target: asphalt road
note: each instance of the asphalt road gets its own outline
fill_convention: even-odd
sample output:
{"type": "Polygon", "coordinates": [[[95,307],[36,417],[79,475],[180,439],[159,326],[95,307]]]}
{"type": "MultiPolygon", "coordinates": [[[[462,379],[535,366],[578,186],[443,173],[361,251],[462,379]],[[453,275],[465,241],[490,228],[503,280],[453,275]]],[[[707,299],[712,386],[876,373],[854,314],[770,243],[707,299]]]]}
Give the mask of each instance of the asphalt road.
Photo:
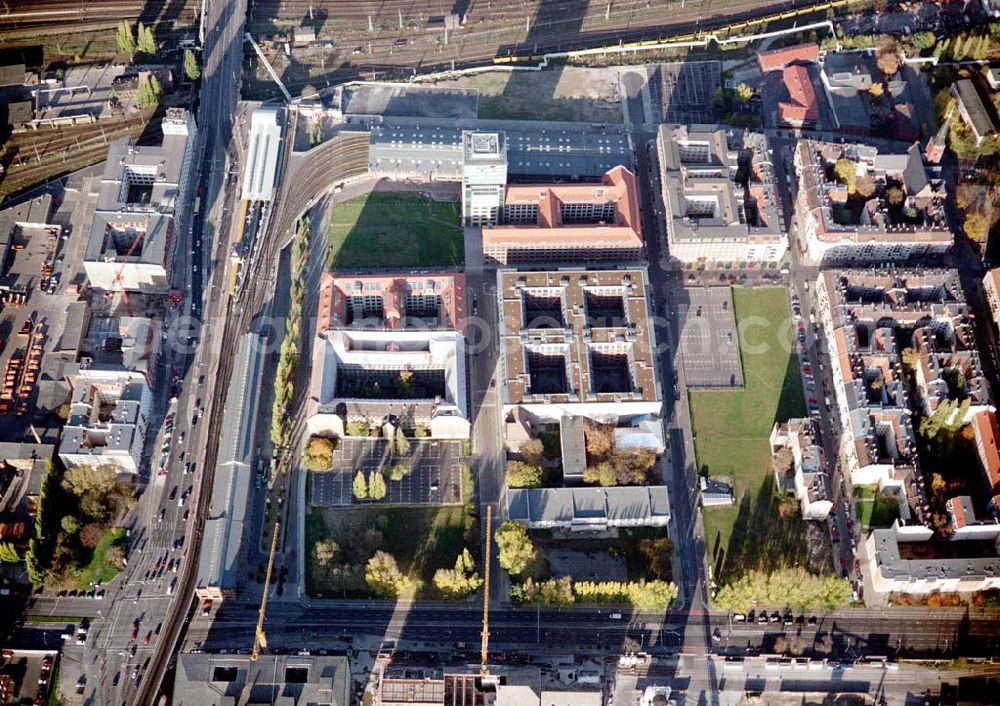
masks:
{"type": "MultiPolygon", "coordinates": [[[[228,207],[224,206],[235,186],[234,174],[225,172],[238,96],[237,76],[241,73],[244,2],[210,3],[206,20],[203,73],[198,115],[200,168],[197,183],[203,206],[189,233],[180,233],[175,283],[186,295],[176,320],[169,328],[162,355],[166,367],[159,394],[178,396],[170,406],[175,425],[165,476],[154,475],[142,497],[131,529],[129,565],[110,611],[96,628],[90,655],[85,655],[84,667],[95,673],[88,681],[87,703],[104,704],[152,702],[191,600],[190,586],[197,569],[197,537],[208,498],[201,488],[210,487],[211,471],[205,468],[205,457],[212,457],[213,445],[208,423],[197,424],[202,412],[211,420],[226,381],[219,382],[214,374],[219,360],[213,355],[223,329],[220,307],[225,303],[224,271],[228,248],[228,207]],[[157,578],[145,581],[148,570],[157,578]],[[184,473],[192,462],[194,473],[184,473]],[[162,567],[173,560],[172,570],[162,567]]],[[[154,450],[165,448],[159,435],[154,450]]]]}
{"type": "MultiPolygon", "coordinates": [[[[853,658],[862,654],[896,656],[952,650],[968,656],[993,654],[1000,645],[1000,623],[987,614],[968,615],[965,611],[928,609],[844,610],[826,616],[817,614],[812,625],[805,614],[802,623],[732,624],[726,612],[699,610],[625,614],[621,620],[612,619],[610,609],[544,609],[540,611],[495,607],[490,613],[491,647],[546,648],[587,652],[620,649],[629,641],[653,652],[704,654],[708,651],[683,639],[688,631],[715,635],[713,649],[738,653],[771,650],[777,637],[795,640],[807,651],[821,644],[829,634],[833,654],[853,658]]],[[[455,642],[466,642],[471,651],[478,645],[481,615],[478,605],[453,606],[420,604],[392,605],[376,602],[333,601],[306,605],[284,601],[269,603],[268,638],[274,649],[331,648],[339,638],[392,639],[406,643],[433,642],[444,648],[455,642]]],[[[223,605],[210,619],[195,617],[188,628],[187,641],[209,651],[251,645],[257,606],[252,602],[231,601],[223,605]]]]}

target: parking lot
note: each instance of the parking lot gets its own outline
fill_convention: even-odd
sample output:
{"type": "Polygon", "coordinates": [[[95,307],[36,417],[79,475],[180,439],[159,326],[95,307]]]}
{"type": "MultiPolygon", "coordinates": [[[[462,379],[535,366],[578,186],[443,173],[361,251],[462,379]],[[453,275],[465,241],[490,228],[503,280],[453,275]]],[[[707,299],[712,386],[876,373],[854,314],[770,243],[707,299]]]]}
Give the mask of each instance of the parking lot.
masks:
{"type": "Polygon", "coordinates": [[[374,502],[354,499],[352,490],[353,480],[358,471],[363,471],[366,477],[373,471],[382,469],[385,474],[391,466],[401,461],[413,470],[400,481],[391,481],[386,474],[387,496],[378,503],[399,504],[437,504],[458,503],[462,502],[461,443],[457,441],[411,441],[411,451],[400,460],[390,458],[387,439],[344,439],[334,453],[333,471],[311,473],[311,504],[318,507],[329,506],[344,506],[374,502]]]}
{"type": "Polygon", "coordinates": [[[690,387],[742,387],[744,382],[739,351],[739,342],[732,302],[731,288],[723,286],[685,288],[686,301],[679,304],[680,344],[686,383],[690,387]]]}

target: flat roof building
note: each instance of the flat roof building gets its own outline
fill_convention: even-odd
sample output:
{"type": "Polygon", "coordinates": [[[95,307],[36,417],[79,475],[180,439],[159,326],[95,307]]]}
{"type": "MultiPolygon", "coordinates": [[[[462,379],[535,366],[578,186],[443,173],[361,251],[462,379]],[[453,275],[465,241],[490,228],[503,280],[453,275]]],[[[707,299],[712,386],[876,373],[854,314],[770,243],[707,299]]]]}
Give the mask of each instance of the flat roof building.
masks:
{"type": "Polygon", "coordinates": [[[247,200],[272,201],[278,166],[282,156],[282,109],[275,107],[262,107],[254,111],[251,116],[249,137],[247,143],[247,156],[242,187],[242,199],[247,200]]]}
{"type": "Polygon", "coordinates": [[[764,134],[722,128],[715,125],[661,125],[658,130],[657,144],[669,250],[672,257],[684,263],[734,263],[779,261],[787,252],[788,240],[781,219],[780,201],[774,177],[771,151],[764,134]]]}
{"type": "Polygon", "coordinates": [[[659,417],[662,405],[660,384],[655,357],[656,341],[648,310],[647,275],[643,268],[610,271],[572,270],[521,272],[502,270],[498,272],[502,391],[505,417],[521,407],[535,423],[553,423],[568,415],[587,417],[598,421],[621,420],[631,426],[647,416],[659,417]]]}
{"type": "Polygon", "coordinates": [[[504,191],[507,179],[507,165],[506,138],[503,132],[484,132],[464,131],[462,135],[462,205],[463,221],[465,225],[481,225],[497,222],[500,217],[504,199],[504,191]]]}
{"type": "Polygon", "coordinates": [[[391,420],[409,430],[422,425],[436,438],[468,438],[469,432],[464,326],[466,306],[464,274],[430,275],[340,276],[329,274],[322,277],[318,316],[318,336],[314,344],[308,425],[311,432],[344,437],[351,422],[380,425],[391,420]]]}
{"type": "Polygon", "coordinates": [[[116,317],[96,317],[90,320],[86,337],[80,343],[81,362],[93,370],[119,370],[140,372],[150,381],[154,373],[161,342],[161,321],[143,317],[120,316],[116,317]]]}
{"type": "Polygon", "coordinates": [[[670,516],[667,486],[621,486],[608,488],[600,487],[507,489],[507,515],[509,519],[523,522],[531,529],[564,529],[572,531],[600,531],[613,528],[644,527],[662,527],[668,525],[670,516]]]}
{"type": "Polygon", "coordinates": [[[57,236],[61,234],[62,226],[48,222],[52,211],[52,195],[44,194],[8,207],[0,211],[0,262],[5,261],[11,246],[15,241],[27,239],[36,236],[48,237],[53,235],[57,236]]]}
{"type": "Polygon", "coordinates": [[[233,706],[251,706],[259,704],[272,704],[284,706],[302,706],[323,704],[327,706],[350,706],[351,680],[349,660],[343,656],[273,655],[262,654],[253,662],[249,656],[196,653],[181,653],[177,655],[172,701],[177,706],[206,706],[210,704],[233,706]]]}
{"type": "Polygon", "coordinates": [[[483,248],[487,262],[504,265],[532,264],[640,262],[643,258],[643,241],[635,176],[623,167],[616,167],[606,173],[600,184],[536,184],[508,185],[504,188],[499,218],[483,228],[483,248]]]}
{"type": "Polygon", "coordinates": [[[437,181],[462,181],[464,168],[464,132],[503,133],[508,175],[522,182],[533,181],[549,182],[565,179],[577,181],[599,181],[605,173],[616,166],[630,167],[632,162],[631,150],[625,126],[618,124],[465,119],[444,119],[390,116],[380,116],[370,135],[369,170],[372,174],[398,180],[412,180],[423,183],[437,181]]]}
{"type": "Polygon", "coordinates": [[[242,542],[255,462],[254,443],[264,357],[264,339],[256,333],[247,333],[240,339],[223,410],[223,430],[217,454],[208,514],[205,524],[195,587],[196,595],[201,599],[220,600],[236,594],[245,553],[242,542]]]}
{"type": "Polygon", "coordinates": [[[827,264],[861,264],[879,262],[901,262],[918,257],[941,256],[951,248],[953,237],[946,218],[944,185],[939,169],[926,167],[918,144],[914,143],[905,153],[879,153],[875,147],[862,144],[846,144],[799,140],[795,150],[794,163],[799,182],[796,205],[809,259],[827,264]],[[837,175],[842,165],[852,168],[846,177],[837,175]]]}
{"type": "Polygon", "coordinates": [[[58,454],[65,467],[88,466],[112,466],[118,473],[134,475],[139,473],[144,442],[152,405],[152,392],[143,374],[139,372],[85,369],[75,375],[69,416],[60,438],[58,454]]]}
{"type": "Polygon", "coordinates": [[[84,268],[92,287],[109,291],[132,291],[161,292],[169,289],[176,233],[184,231],[188,226],[189,194],[197,131],[193,117],[184,109],[170,108],[162,122],[163,140],[160,146],[140,146],[127,138],[111,143],[84,255],[84,268]]]}

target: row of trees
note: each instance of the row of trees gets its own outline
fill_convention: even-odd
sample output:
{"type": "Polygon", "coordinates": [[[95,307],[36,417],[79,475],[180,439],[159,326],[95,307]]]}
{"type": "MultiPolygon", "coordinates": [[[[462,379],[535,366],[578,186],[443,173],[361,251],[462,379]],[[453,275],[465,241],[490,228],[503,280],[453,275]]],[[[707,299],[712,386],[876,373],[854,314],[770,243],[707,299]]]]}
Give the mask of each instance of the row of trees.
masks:
{"type": "Polygon", "coordinates": [[[628,603],[639,609],[646,610],[665,610],[677,599],[678,587],[671,582],[659,580],[647,581],[575,581],[570,577],[566,576],[537,582],[529,576],[523,583],[512,586],[512,599],[520,603],[534,603],[539,602],[545,605],[568,605],[576,603],[628,603]]]}
{"type": "Polygon", "coordinates": [[[282,344],[274,383],[275,393],[272,409],[271,430],[271,441],[277,447],[287,446],[290,438],[292,415],[288,412],[295,396],[294,381],[299,362],[304,292],[304,273],[310,247],[311,233],[311,219],[306,215],[296,223],[296,236],[292,245],[290,303],[285,334],[282,344]]]}
{"type": "Polygon", "coordinates": [[[377,501],[383,499],[387,492],[387,487],[383,475],[381,471],[375,470],[370,471],[366,479],[364,472],[359,470],[354,479],[352,486],[352,492],[355,499],[362,500],[369,499],[377,501]]]}
{"type": "Polygon", "coordinates": [[[152,28],[144,26],[141,21],[138,25],[137,30],[133,31],[132,25],[123,19],[117,27],[116,36],[116,44],[121,52],[128,55],[132,61],[138,53],[149,58],[155,58],[160,48],[153,34],[152,28]]]}
{"type": "Polygon", "coordinates": [[[848,582],[835,575],[815,576],[801,566],[768,573],[752,570],[719,590],[715,598],[717,605],[724,610],[744,612],[759,606],[784,606],[800,609],[817,609],[828,611],[847,605],[851,594],[851,587],[848,582]]]}

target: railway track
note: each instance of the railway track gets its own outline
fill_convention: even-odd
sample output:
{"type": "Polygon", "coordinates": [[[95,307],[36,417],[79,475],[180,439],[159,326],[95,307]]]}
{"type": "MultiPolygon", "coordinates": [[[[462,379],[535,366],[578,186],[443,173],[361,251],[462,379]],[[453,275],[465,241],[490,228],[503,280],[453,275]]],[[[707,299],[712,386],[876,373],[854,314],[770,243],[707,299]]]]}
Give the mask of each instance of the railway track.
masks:
{"type": "Polygon", "coordinates": [[[155,4],[138,0],[103,0],[99,2],[84,0],[7,0],[0,12],[0,32],[6,40],[35,36],[51,31],[55,33],[82,32],[113,28],[123,19],[133,22],[141,21],[153,25],[171,22],[176,24],[191,25],[197,21],[200,7],[198,0],[184,0],[180,3],[167,3],[158,9],[155,4]]]}
{"type": "MultiPolygon", "coordinates": [[[[537,62],[542,54],[613,45],[632,45],[693,38],[704,32],[727,28],[739,32],[758,29],[760,21],[794,21],[825,16],[826,11],[844,12],[850,6],[862,6],[869,0],[761,0],[757,5],[748,0],[669,0],[658,2],[642,0],[612,0],[608,15],[587,10],[583,2],[565,0],[541,7],[538,0],[525,0],[524,6],[514,0],[473,1],[466,27],[453,33],[445,44],[442,32],[429,31],[403,14],[404,29],[398,27],[398,14],[415,5],[407,0],[385,0],[379,4],[362,0],[337,0],[326,18],[327,26],[337,26],[337,56],[324,58],[324,65],[331,68],[322,80],[333,83],[357,79],[380,80],[404,80],[414,75],[451,69],[453,65],[465,68],[502,63],[537,62]],[[378,9],[373,32],[367,32],[367,14],[362,31],[350,30],[352,14],[360,16],[365,8],[378,9]],[[387,15],[393,27],[384,27],[387,15]],[[366,60],[378,56],[378,62],[366,60]]],[[[257,0],[253,16],[257,22],[269,17],[264,12],[293,13],[305,0],[257,0]]],[[[286,80],[290,87],[316,83],[314,75],[308,80],[286,80]]],[[[272,57],[278,68],[283,67],[284,56],[276,53],[272,57]]],[[[439,7],[439,0],[429,0],[431,9],[439,7]]],[[[328,5],[332,0],[313,0],[328,5]]]]}
{"type": "Polygon", "coordinates": [[[15,134],[0,153],[0,162],[6,165],[7,172],[0,183],[0,199],[41,182],[101,161],[105,158],[109,142],[129,135],[136,139],[144,131],[149,115],[138,115],[108,124],[90,124],[44,129],[15,134]]]}

